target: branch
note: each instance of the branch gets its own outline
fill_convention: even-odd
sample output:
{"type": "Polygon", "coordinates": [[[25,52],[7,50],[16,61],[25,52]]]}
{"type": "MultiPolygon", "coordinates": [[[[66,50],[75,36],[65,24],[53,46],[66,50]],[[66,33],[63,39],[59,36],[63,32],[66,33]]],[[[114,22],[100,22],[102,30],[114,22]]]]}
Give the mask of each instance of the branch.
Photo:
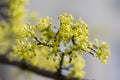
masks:
{"type": "Polygon", "coordinates": [[[52,45],[41,42],[37,37],[34,37],[34,39],[38,42],[37,45],[42,45],[50,47],[54,47],[52,45]]]}
{"type": "Polygon", "coordinates": [[[95,54],[91,52],[88,52],[93,56],[95,56],[95,54]]]}
{"type": "Polygon", "coordinates": [[[93,52],[97,53],[97,51],[92,48],[90,48],[93,52]]]}
{"type": "Polygon", "coordinates": [[[0,8],[7,7],[8,9],[9,5],[7,2],[5,2],[0,4],[0,8]]]}
{"type": "MultiPolygon", "coordinates": [[[[74,36],[73,34],[72,41],[73,45],[78,45],[75,43],[74,36]]],[[[95,56],[95,54],[91,52],[88,52],[93,56],[95,56]]],[[[96,52],[94,49],[90,48],[92,51],[96,52]]],[[[70,56],[71,52],[71,50],[69,53],[70,56]]],[[[87,52],[84,50],[83,50],[83,51],[87,52]]],[[[88,46],[88,48],[89,48],[89,47],[88,46]]]]}
{"type": "Polygon", "coordinates": [[[4,17],[4,20],[9,21],[10,16],[9,16],[6,14],[0,11],[0,17],[1,15],[3,19],[4,17]]]}
{"type": "Polygon", "coordinates": [[[0,1],[1,2],[0,5],[0,15],[5,21],[9,21],[10,16],[5,12],[4,11],[9,8],[10,3],[9,5],[9,3],[0,1]]]}
{"type": "Polygon", "coordinates": [[[76,44],[74,40],[74,36],[73,34],[72,41],[73,45],[77,45],[76,44]]]}
{"type": "Polygon", "coordinates": [[[59,33],[59,29],[55,35],[54,43],[55,42],[57,41],[57,36],[59,33]]]}
{"type": "Polygon", "coordinates": [[[64,53],[62,53],[61,59],[59,65],[59,69],[57,70],[58,76],[61,75],[62,66],[63,66],[64,57],[64,53]]]}
{"type": "MultiPolygon", "coordinates": [[[[43,69],[40,68],[27,63],[28,62],[15,60],[11,61],[10,62],[10,58],[8,56],[0,54],[0,63],[5,64],[12,65],[17,67],[23,70],[31,71],[32,72],[46,77],[58,80],[67,80],[66,76],[62,75],[62,73],[59,77],[57,72],[54,72],[43,69]]],[[[78,80],[80,79],[72,77],[68,80],[78,80]]],[[[80,80],[85,80],[83,79],[82,79],[80,80]]]]}
{"type": "Polygon", "coordinates": [[[24,70],[27,70],[40,75],[51,78],[55,79],[56,78],[55,74],[56,76],[56,73],[51,71],[45,70],[34,66],[23,61],[18,61],[16,60],[10,61],[10,57],[9,59],[8,57],[4,55],[0,55],[0,63],[12,65],[24,70]]]}

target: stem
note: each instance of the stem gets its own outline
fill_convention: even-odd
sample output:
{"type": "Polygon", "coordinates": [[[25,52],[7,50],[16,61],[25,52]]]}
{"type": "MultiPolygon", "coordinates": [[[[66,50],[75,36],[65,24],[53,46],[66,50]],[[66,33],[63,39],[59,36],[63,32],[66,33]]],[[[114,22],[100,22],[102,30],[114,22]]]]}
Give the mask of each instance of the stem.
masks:
{"type": "MultiPolygon", "coordinates": [[[[73,45],[77,45],[74,40],[74,36],[73,34],[72,41],[73,45]]],[[[88,52],[93,56],[95,56],[95,54],[91,52],[88,52]]],[[[96,52],[94,49],[90,48],[92,51],[96,52]]],[[[70,56],[71,52],[71,50],[69,53],[70,56]]],[[[87,52],[84,50],[83,50],[83,51],[87,52]]],[[[89,47],[88,46],[88,48],[89,48],[89,47]]]]}
{"type": "Polygon", "coordinates": [[[63,80],[61,79],[62,73],[61,75],[62,69],[64,58],[64,53],[62,53],[61,59],[59,65],[59,67],[57,71],[57,80],[59,77],[59,80],[63,80]]]}
{"type": "Polygon", "coordinates": [[[39,38],[35,37],[33,38],[38,42],[37,45],[42,45],[50,47],[54,47],[52,45],[44,43],[37,39],[39,38]]]}

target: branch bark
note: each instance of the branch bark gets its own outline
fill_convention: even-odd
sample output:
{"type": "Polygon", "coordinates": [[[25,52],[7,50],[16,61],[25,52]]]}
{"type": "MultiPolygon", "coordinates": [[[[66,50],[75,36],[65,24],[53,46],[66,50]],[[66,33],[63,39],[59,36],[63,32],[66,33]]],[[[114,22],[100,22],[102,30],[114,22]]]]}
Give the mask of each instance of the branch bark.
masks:
{"type": "MultiPolygon", "coordinates": [[[[23,70],[25,70],[35,73],[39,75],[43,75],[42,76],[54,79],[59,80],[67,80],[66,76],[62,75],[62,73],[59,77],[58,74],[59,73],[50,71],[37,67],[32,65],[27,63],[28,62],[23,61],[13,60],[11,61],[8,55],[5,55],[1,54],[0,57],[0,63],[10,65],[15,66],[23,70]]],[[[68,80],[80,80],[77,78],[71,78],[68,80]]],[[[82,80],[83,80],[83,79],[82,78],[82,80]]]]}
{"type": "Polygon", "coordinates": [[[56,77],[55,78],[56,73],[51,71],[46,70],[39,68],[27,63],[28,62],[20,61],[16,60],[10,61],[10,58],[5,55],[0,55],[0,63],[5,64],[12,65],[24,70],[27,70],[37,74],[39,74],[43,76],[55,79],[56,77]]]}

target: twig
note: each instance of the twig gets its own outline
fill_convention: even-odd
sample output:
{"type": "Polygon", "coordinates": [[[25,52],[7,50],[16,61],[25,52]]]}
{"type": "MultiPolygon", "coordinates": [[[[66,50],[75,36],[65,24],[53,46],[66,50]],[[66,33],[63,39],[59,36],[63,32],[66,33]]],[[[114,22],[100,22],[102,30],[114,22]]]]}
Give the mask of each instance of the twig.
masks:
{"type": "MultiPolygon", "coordinates": [[[[73,45],[77,45],[74,40],[74,36],[73,35],[72,40],[73,45]]],[[[91,52],[88,52],[93,56],[95,56],[95,54],[91,52]]],[[[90,48],[90,49],[96,53],[96,51],[94,49],[90,48]]],[[[68,53],[71,54],[71,51],[68,53]]],[[[83,50],[83,51],[87,52],[84,50],[83,50]]]]}
{"type": "Polygon", "coordinates": [[[54,43],[55,41],[56,43],[57,37],[58,33],[59,35],[59,29],[55,35],[54,43]]]}
{"type": "Polygon", "coordinates": [[[72,41],[73,45],[75,45],[76,44],[74,40],[74,36],[73,34],[72,41]]]}
{"type": "Polygon", "coordinates": [[[59,67],[57,71],[57,76],[61,76],[61,72],[63,64],[64,58],[64,53],[62,53],[61,59],[59,63],[59,67]]]}
{"type": "Polygon", "coordinates": [[[97,51],[92,48],[90,48],[93,52],[97,53],[97,51]]]}
{"type": "Polygon", "coordinates": [[[54,47],[52,45],[41,42],[37,37],[34,37],[37,42],[38,42],[37,45],[42,45],[50,47],[54,47]]]}

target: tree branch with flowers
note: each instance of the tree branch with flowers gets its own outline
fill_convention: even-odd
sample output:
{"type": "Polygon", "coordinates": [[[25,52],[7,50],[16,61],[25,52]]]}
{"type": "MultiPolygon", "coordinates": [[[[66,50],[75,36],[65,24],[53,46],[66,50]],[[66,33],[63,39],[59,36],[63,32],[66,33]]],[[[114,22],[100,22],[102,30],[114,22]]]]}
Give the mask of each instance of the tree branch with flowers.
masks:
{"type": "MultiPolygon", "coordinates": [[[[13,65],[20,68],[24,70],[27,70],[37,74],[57,80],[87,80],[83,78],[85,74],[84,70],[83,69],[85,65],[85,62],[83,57],[81,57],[85,54],[89,54],[99,59],[103,64],[106,63],[107,59],[110,55],[109,47],[108,43],[105,42],[99,43],[97,39],[96,38],[94,43],[89,42],[89,36],[88,27],[86,23],[80,18],[76,19],[70,14],[66,13],[62,13],[58,18],[59,26],[52,25],[52,19],[48,17],[42,18],[38,21],[37,21],[35,25],[31,25],[29,22],[25,24],[23,23],[25,16],[24,14],[26,11],[24,7],[26,0],[8,0],[9,5],[8,8],[8,12],[9,20],[5,20],[1,21],[0,26],[0,35],[1,33],[0,40],[0,63],[11,65],[13,65]],[[67,71],[67,75],[63,75],[63,70],[67,71]],[[65,47],[63,49],[62,45],[63,46],[65,47]]],[[[0,7],[2,6],[4,5],[0,5],[0,7]]]]}

